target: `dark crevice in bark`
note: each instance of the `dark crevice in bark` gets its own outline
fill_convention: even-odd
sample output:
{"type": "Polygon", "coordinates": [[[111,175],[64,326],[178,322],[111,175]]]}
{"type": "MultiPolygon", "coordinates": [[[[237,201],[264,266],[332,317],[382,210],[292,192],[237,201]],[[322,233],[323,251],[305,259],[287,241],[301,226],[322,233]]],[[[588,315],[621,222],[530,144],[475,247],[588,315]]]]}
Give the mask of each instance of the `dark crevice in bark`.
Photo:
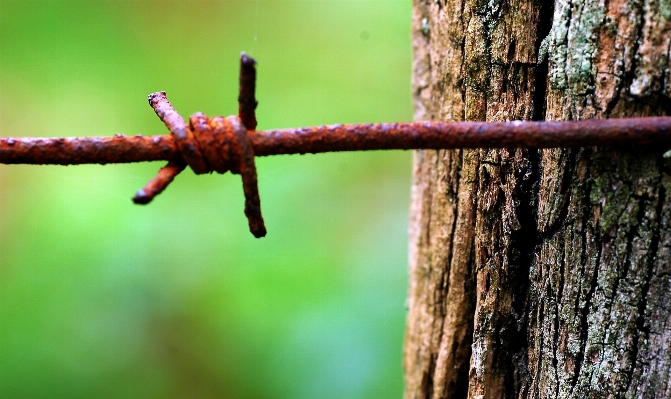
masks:
{"type": "MultiPolygon", "coordinates": [[[[568,7],[567,11],[565,16],[560,16],[560,21],[564,24],[565,28],[565,35],[562,37],[560,42],[555,42],[552,44],[559,45],[563,45],[568,46],[569,41],[568,37],[571,26],[571,22],[573,17],[573,7],[568,7]]],[[[569,82],[569,77],[567,71],[566,64],[566,60],[564,60],[565,65],[559,68],[561,69],[563,75],[561,79],[565,82],[569,82]]],[[[568,120],[573,120],[573,107],[568,107],[567,111],[567,116],[561,119],[568,120]]],[[[553,65],[553,70],[557,73],[557,65],[553,65]]],[[[564,90],[564,96],[569,94],[564,90]]],[[[550,58],[549,54],[547,58],[550,58]]]]}
{"type": "Polygon", "coordinates": [[[483,88],[478,87],[478,90],[482,90],[486,99],[483,103],[482,120],[485,121],[487,120],[487,114],[489,106],[489,101],[491,97],[491,76],[493,67],[491,57],[491,33],[489,29],[487,29],[485,35],[485,42],[484,46],[486,50],[485,49],[487,63],[485,84],[483,88]]]}
{"type": "MultiPolygon", "coordinates": [[[[641,42],[643,39],[643,30],[645,23],[645,11],[642,2],[634,2],[633,4],[639,5],[634,12],[637,18],[636,33],[636,39],[633,44],[631,54],[632,54],[631,61],[631,66],[629,70],[623,70],[622,87],[625,92],[626,103],[637,102],[641,99],[637,98],[633,98],[630,92],[630,88],[636,76],[636,70],[639,60],[638,52],[641,42]]],[[[619,93],[621,98],[623,96],[619,93]]]]}
{"type": "Polygon", "coordinates": [[[507,60],[509,64],[513,62],[515,57],[516,51],[516,40],[513,38],[510,43],[508,49],[507,56],[507,60]]]}
{"type": "Polygon", "coordinates": [[[564,156],[567,152],[569,160],[565,165],[563,172],[560,188],[560,193],[563,194],[567,193],[572,184],[574,176],[574,172],[577,166],[578,158],[580,154],[580,149],[564,149],[564,156]]]}
{"type": "MultiPolygon", "coordinates": [[[[442,266],[445,271],[442,276],[441,287],[440,291],[444,293],[440,303],[443,303],[443,314],[442,320],[444,325],[445,316],[447,312],[446,308],[447,304],[445,299],[449,292],[449,286],[450,274],[454,252],[454,239],[448,241],[448,255],[444,266],[442,266]]],[[[450,229],[449,237],[454,237],[456,230],[458,217],[456,217],[459,213],[459,201],[453,198],[459,194],[460,179],[455,179],[455,186],[452,187],[449,182],[445,182],[450,192],[445,193],[450,199],[450,201],[455,201],[454,212],[455,216],[453,219],[450,229]]],[[[453,156],[457,156],[459,160],[459,165],[457,168],[457,173],[460,173],[463,162],[463,158],[460,150],[452,150],[453,156]]],[[[439,159],[445,157],[436,157],[439,159]]],[[[445,179],[447,181],[447,175],[445,179]]],[[[441,327],[441,333],[443,330],[441,327]]]]}
{"type": "MultiPolygon", "coordinates": [[[[461,105],[461,120],[464,121],[466,120],[466,86],[465,81],[462,77],[460,80],[459,89],[460,91],[462,104],[461,105]]],[[[461,56],[461,60],[465,60],[466,52],[465,48],[466,44],[466,40],[465,35],[461,42],[460,46],[461,56]]],[[[464,67],[465,69],[465,62],[462,62],[460,68],[461,68],[460,75],[463,77],[465,74],[464,67]]],[[[463,12],[464,3],[462,2],[462,16],[463,12]]],[[[463,25],[463,16],[462,18],[462,27],[463,25]]]]}
{"type": "MultiPolygon", "coordinates": [[[[471,250],[468,264],[467,275],[470,277],[465,281],[466,286],[465,293],[470,296],[471,309],[468,309],[472,321],[475,314],[476,292],[476,282],[474,276],[473,266],[475,263],[475,246],[473,246],[471,250]]],[[[470,380],[469,376],[470,370],[470,362],[463,362],[458,372],[458,387],[454,394],[454,399],[467,399],[468,397],[470,380]]],[[[463,345],[466,345],[467,351],[466,359],[471,359],[472,355],[472,347],[474,336],[474,327],[473,323],[469,323],[467,327],[469,330],[463,345]]]]}
{"type": "MultiPolygon", "coordinates": [[[[449,399],[468,399],[469,383],[469,369],[470,365],[468,363],[464,363],[458,371],[458,376],[455,389],[449,399]]],[[[465,345],[471,346],[472,342],[471,338],[471,341],[466,342],[465,345]]],[[[470,336],[472,337],[472,330],[470,336]]],[[[468,356],[470,359],[470,352],[468,356]]],[[[453,349],[455,351],[457,350],[453,349]]]]}
{"type": "MultiPolygon", "coordinates": [[[[475,269],[476,257],[476,245],[471,245],[470,249],[468,262],[466,264],[467,268],[466,273],[467,277],[465,281],[464,294],[467,297],[470,308],[464,310],[467,314],[469,320],[473,320],[475,316],[475,311],[477,299],[476,296],[476,273],[475,269]]],[[[470,387],[470,361],[464,361],[458,371],[457,389],[454,393],[453,399],[467,399],[470,387]]],[[[474,338],[474,323],[470,323],[464,328],[469,328],[463,343],[467,349],[467,353],[465,357],[470,360],[472,356],[472,346],[474,338]]],[[[460,152],[459,175],[459,181],[461,181],[461,172],[464,161],[464,152],[473,150],[462,150],[460,152]]],[[[479,174],[475,173],[474,187],[479,187],[479,174]]],[[[478,163],[476,170],[480,167],[478,163]]]]}
{"type": "MultiPolygon", "coordinates": [[[[594,269],[589,284],[589,288],[584,299],[584,307],[575,313],[579,316],[579,331],[580,350],[576,353],[576,364],[574,374],[571,383],[571,398],[576,388],[586,356],[585,350],[587,346],[589,327],[588,318],[592,304],[592,300],[598,286],[599,266],[601,255],[601,245],[597,244],[596,250],[597,252],[593,264],[594,269]]],[[[585,267],[590,260],[587,256],[589,242],[587,236],[591,229],[592,236],[592,242],[600,243],[601,240],[597,224],[598,220],[591,224],[590,219],[592,205],[590,199],[593,187],[593,180],[588,178],[585,183],[583,198],[583,206],[587,208],[583,212],[584,218],[582,223],[583,227],[582,236],[583,248],[581,252],[581,264],[585,267]]],[[[587,162],[585,175],[589,176],[591,172],[592,160],[594,156],[593,148],[589,148],[584,151],[582,155],[587,162]]],[[[584,272],[580,275],[587,277],[584,272]]]]}
{"type": "Polygon", "coordinates": [[[422,381],[421,392],[425,392],[425,399],[432,399],[434,386],[433,382],[433,378],[435,371],[437,357],[437,353],[432,353],[429,364],[428,370],[424,373],[422,381]]]}
{"type": "Polygon", "coordinates": [[[508,328],[499,332],[502,334],[500,342],[505,342],[508,349],[500,352],[507,355],[501,364],[513,366],[506,367],[505,384],[505,391],[513,395],[522,391],[524,386],[528,386],[530,375],[528,368],[528,354],[526,350],[529,346],[528,337],[530,302],[529,294],[530,278],[530,271],[534,260],[538,234],[536,208],[540,175],[540,150],[528,150],[526,154],[526,165],[517,171],[516,179],[519,183],[516,188],[514,194],[517,205],[515,211],[521,228],[511,231],[511,241],[510,266],[507,279],[513,283],[511,309],[515,319],[508,322],[508,328]]]}
{"type": "MultiPolygon", "coordinates": [[[[468,395],[469,381],[469,369],[470,365],[468,361],[464,361],[456,371],[457,375],[456,386],[451,389],[445,387],[444,392],[452,392],[451,399],[466,399],[468,395]]],[[[457,168],[457,175],[459,178],[455,179],[456,182],[453,191],[456,196],[459,192],[461,177],[461,173],[463,162],[463,150],[454,150],[454,156],[458,157],[459,161],[457,168]]],[[[469,318],[472,319],[474,314],[475,298],[475,286],[467,286],[465,290],[465,295],[470,295],[469,301],[472,305],[469,318]]],[[[460,206],[460,201],[455,201],[454,214],[450,237],[455,237],[456,229],[460,206]]],[[[465,358],[470,359],[471,355],[470,350],[473,338],[473,327],[471,323],[466,328],[470,328],[470,333],[467,334],[467,338],[463,345],[468,348],[468,352],[465,358]]],[[[450,267],[453,259],[453,250],[454,238],[450,242],[450,250],[448,258],[448,267],[450,267]]],[[[453,353],[457,353],[459,348],[453,347],[448,349],[453,353]]],[[[468,270],[468,276],[472,276],[472,271],[468,270]]],[[[455,341],[452,345],[458,345],[455,341]]],[[[473,250],[471,256],[474,257],[473,250]]],[[[469,265],[473,262],[472,258],[469,265]]]]}
{"type": "Polygon", "coordinates": [[[541,353],[541,348],[545,347],[544,339],[544,334],[540,331],[541,327],[538,323],[545,320],[545,302],[539,292],[539,298],[534,298],[539,302],[538,311],[535,322],[536,322],[536,334],[541,338],[538,338],[537,346],[535,346],[537,361],[535,370],[536,372],[532,382],[533,390],[536,394],[535,399],[540,399],[540,389],[544,365],[544,357],[541,353]]]}
{"type": "MultiPolygon", "coordinates": [[[[671,94],[671,88],[669,87],[671,84],[668,80],[668,77],[669,79],[671,73],[668,70],[667,73],[662,73],[662,77],[660,86],[662,93],[669,94],[671,94]]],[[[670,55],[671,55],[671,40],[670,40],[666,50],[665,54],[670,55]]],[[[669,65],[671,64],[671,59],[668,55],[666,58],[666,64],[669,65]]]]}
{"type": "MultiPolygon", "coordinates": [[[[431,234],[431,229],[432,223],[431,223],[434,212],[432,212],[432,201],[427,201],[427,205],[428,209],[427,212],[428,216],[426,226],[425,232],[424,239],[427,244],[430,242],[431,234]]],[[[431,187],[435,184],[433,181],[429,181],[429,192],[433,192],[433,187],[431,187]]],[[[421,150],[422,152],[425,150],[421,150]]],[[[435,169],[435,165],[434,163],[434,167],[435,169]]]]}
{"type": "MultiPolygon", "coordinates": [[[[551,345],[553,354],[552,365],[554,370],[555,380],[555,398],[559,398],[560,388],[560,380],[559,376],[558,367],[559,362],[557,358],[558,345],[559,337],[559,312],[558,305],[559,304],[555,303],[555,314],[553,320],[554,328],[553,337],[553,341],[551,345]]],[[[552,295],[552,289],[550,285],[548,285],[548,295],[552,295]]]]}
{"type": "Polygon", "coordinates": [[[548,81],[549,61],[546,59],[535,68],[536,73],[535,82],[535,87],[533,97],[533,107],[532,120],[537,121],[545,120],[546,116],[546,106],[547,100],[546,100],[548,88],[548,81]]]}
{"type": "MultiPolygon", "coordinates": [[[[563,229],[569,221],[569,216],[570,199],[569,195],[564,195],[558,217],[554,218],[551,224],[545,227],[539,234],[539,241],[545,241],[551,238],[563,229]]],[[[568,156],[568,160],[563,162],[562,167],[563,173],[559,192],[562,194],[566,194],[571,186],[574,172],[577,166],[578,159],[580,150],[564,148],[562,151],[562,159],[566,159],[568,156]]]]}
{"type": "MultiPolygon", "coordinates": [[[[556,380],[555,383],[555,397],[558,398],[560,393],[559,360],[556,353],[559,351],[560,329],[560,318],[561,312],[560,307],[564,281],[565,258],[562,256],[559,260],[559,268],[558,272],[559,276],[559,280],[558,287],[554,287],[551,282],[547,284],[547,294],[550,299],[554,296],[554,316],[552,321],[554,327],[552,344],[551,345],[553,353],[552,365],[553,365],[556,380]]],[[[564,250],[563,245],[559,250],[563,252],[564,250]]],[[[557,271],[551,270],[550,273],[557,273],[557,271]]]]}
{"type": "MultiPolygon", "coordinates": [[[[648,296],[653,275],[653,271],[658,250],[659,250],[663,210],[663,206],[666,196],[664,185],[660,184],[656,207],[655,222],[652,226],[653,234],[646,262],[646,276],[641,291],[640,299],[637,305],[636,332],[633,338],[633,350],[631,358],[631,367],[628,371],[627,376],[628,381],[624,394],[628,391],[634,378],[634,373],[637,366],[641,363],[638,358],[640,340],[647,341],[650,333],[650,328],[646,324],[646,315],[648,296]]],[[[664,163],[662,159],[658,159],[659,171],[664,163]]]]}
{"type": "MultiPolygon", "coordinates": [[[[434,315],[433,320],[438,320],[441,326],[437,329],[438,336],[435,342],[441,343],[443,339],[444,326],[447,313],[447,298],[450,286],[451,264],[453,253],[453,240],[448,240],[448,256],[445,263],[437,266],[441,273],[439,281],[439,286],[434,288],[434,315]]],[[[437,152],[435,169],[439,163],[444,159],[445,150],[437,152]]],[[[456,229],[456,216],[451,227],[450,237],[453,237],[456,229]]],[[[432,359],[431,372],[433,377],[437,355],[436,359],[432,359]]],[[[455,212],[458,210],[459,202],[457,201],[455,208],[455,212]]],[[[446,193],[440,193],[440,195],[452,195],[448,192],[446,193]]],[[[455,192],[458,192],[458,185],[455,192]]],[[[433,382],[432,387],[433,390],[433,382]]]]}
{"type": "Polygon", "coordinates": [[[572,394],[575,389],[581,372],[584,361],[586,355],[585,352],[587,344],[588,334],[589,329],[588,318],[594,294],[598,285],[598,265],[601,252],[599,247],[597,258],[590,283],[589,290],[585,297],[585,304],[579,313],[580,319],[580,349],[577,354],[576,359],[576,365],[575,372],[572,383],[572,394]]]}
{"type": "MultiPolygon", "coordinates": [[[[546,107],[548,87],[549,57],[545,57],[547,58],[535,67],[536,74],[535,79],[535,85],[533,97],[533,107],[532,120],[540,121],[546,119],[546,107]]],[[[549,33],[551,29],[554,10],[554,1],[542,1],[540,4],[538,28],[536,43],[537,55],[542,41],[549,33]]]]}
{"type": "Polygon", "coordinates": [[[634,223],[626,233],[627,238],[624,265],[624,269],[621,278],[625,281],[629,276],[629,272],[632,267],[632,254],[634,251],[634,241],[636,237],[640,237],[640,233],[639,228],[641,227],[645,217],[646,203],[650,199],[646,197],[638,197],[633,195],[629,198],[636,200],[638,207],[636,215],[636,223],[634,223]]]}
{"type": "Polygon", "coordinates": [[[655,93],[654,94],[632,98],[631,98],[630,104],[633,116],[643,113],[648,116],[659,116],[671,114],[671,98],[655,93]]]}
{"type": "MultiPolygon", "coordinates": [[[[430,262],[431,268],[439,271],[440,275],[436,287],[433,288],[433,320],[439,323],[441,326],[433,331],[438,330],[438,338],[434,341],[439,342],[443,339],[442,338],[447,307],[446,298],[449,291],[449,280],[451,268],[451,264],[450,263],[434,265],[432,260],[430,262]]],[[[436,170],[441,162],[441,154],[444,154],[445,150],[438,150],[436,153],[435,162],[433,170],[436,170]]],[[[435,187],[433,191],[438,191],[435,187]]]]}
{"type": "Polygon", "coordinates": [[[503,71],[503,75],[504,77],[502,80],[501,93],[507,93],[508,89],[509,80],[515,81],[514,80],[516,77],[516,73],[515,69],[519,69],[508,63],[506,64],[502,64],[501,67],[503,71]],[[509,71],[512,66],[513,68],[513,72],[512,77],[509,78],[509,71]]]}
{"type": "Polygon", "coordinates": [[[503,79],[502,80],[501,93],[507,93],[509,84],[512,83],[513,87],[514,101],[517,102],[518,96],[516,85],[520,67],[518,62],[514,62],[516,51],[516,39],[513,38],[508,46],[506,62],[502,62],[496,63],[502,70],[503,79]]]}

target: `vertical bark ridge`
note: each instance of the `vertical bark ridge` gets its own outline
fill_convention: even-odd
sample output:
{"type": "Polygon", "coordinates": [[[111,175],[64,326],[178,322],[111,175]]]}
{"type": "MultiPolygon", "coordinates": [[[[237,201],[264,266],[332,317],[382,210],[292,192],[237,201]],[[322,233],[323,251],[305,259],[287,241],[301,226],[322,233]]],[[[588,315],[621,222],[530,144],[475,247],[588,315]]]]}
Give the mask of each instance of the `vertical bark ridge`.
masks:
{"type": "MultiPolygon", "coordinates": [[[[418,322],[409,324],[406,334],[404,367],[406,371],[406,396],[410,398],[466,397],[472,332],[473,285],[471,267],[473,232],[471,228],[474,212],[476,175],[472,151],[422,151],[415,154],[415,168],[427,177],[416,181],[413,187],[414,209],[410,223],[411,257],[410,274],[417,283],[410,285],[408,318],[418,322]],[[426,215],[426,209],[431,209],[431,217],[415,215],[426,215]],[[444,273],[432,273],[433,269],[444,273]],[[434,312],[437,306],[441,312],[434,312]]],[[[416,45],[413,84],[415,88],[416,120],[428,120],[446,111],[453,119],[463,118],[462,85],[459,71],[439,77],[434,74],[436,68],[444,68],[444,64],[463,57],[463,34],[451,42],[441,58],[429,56],[433,52],[431,38],[435,36],[454,35],[460,31],[462,3],[451,2],[444,4],[416,0],[413,17],[413,41],[416,45]],[[430,100],[437,87],[451,87],[443,92],[449,94],[438,108],[430,100]],[[438,15],[429,12],[435,9],[443,9],[438,15]]]]}

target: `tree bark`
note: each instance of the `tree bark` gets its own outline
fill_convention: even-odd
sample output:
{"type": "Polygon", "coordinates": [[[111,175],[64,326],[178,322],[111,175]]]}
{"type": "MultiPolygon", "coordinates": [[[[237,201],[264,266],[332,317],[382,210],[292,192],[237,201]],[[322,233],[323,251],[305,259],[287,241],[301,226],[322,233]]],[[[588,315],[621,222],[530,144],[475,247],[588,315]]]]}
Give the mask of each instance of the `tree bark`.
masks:
{"type": "MultiPolygon", "coordinates": [[[[410,232],[410,279],[408,319],[404,356],[406,398],[468,398],[622,397],[671,398],[671,177],[662,155],[667,148],[599,148],[574,149],[428,150],[415,152],[410,232]]],[[[415,120],[571,120],[671,114],[671,79],[669,64],[671,44],[671,0],[414,0],[413,23],[415,120]]]]}

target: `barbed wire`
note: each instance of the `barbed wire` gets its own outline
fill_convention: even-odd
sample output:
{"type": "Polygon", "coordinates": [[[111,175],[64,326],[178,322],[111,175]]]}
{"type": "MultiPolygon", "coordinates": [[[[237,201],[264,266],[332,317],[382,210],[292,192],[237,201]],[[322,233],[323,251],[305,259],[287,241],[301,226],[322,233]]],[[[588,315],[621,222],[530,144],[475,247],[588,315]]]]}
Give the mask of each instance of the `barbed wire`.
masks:
{"type": "Polygon", "coordinates": [[[125,163],[163,160],[168,162],[132,199],[137,204],[147,204],[160,193],[188,166],[197,174],[230,172],[241,175],[245,197],[245,211],[252,234],[258,238],[267,235],[261,211],[254,157],[259,156],[347,151],[476,148],[537,148],[603,146],[658,146],[662,151],[671,148],[671,117],[653,117],[555,122],[516,121],[508,122],[425,122],[337,125],[258,131],[255,110],[258,104],[255,98],[256,61],[242,52],[240,63],[238,116],[209,118],[200,112],[192,115],[187,124],[169,102],[165,92],[158,92],[148,95],[149,104],[170,131],[170,135],[158,136],[127,136],[120,134],[108,137],[56,138],[0,138],[0,164],[48,164],[67,165],[125,163]]]}

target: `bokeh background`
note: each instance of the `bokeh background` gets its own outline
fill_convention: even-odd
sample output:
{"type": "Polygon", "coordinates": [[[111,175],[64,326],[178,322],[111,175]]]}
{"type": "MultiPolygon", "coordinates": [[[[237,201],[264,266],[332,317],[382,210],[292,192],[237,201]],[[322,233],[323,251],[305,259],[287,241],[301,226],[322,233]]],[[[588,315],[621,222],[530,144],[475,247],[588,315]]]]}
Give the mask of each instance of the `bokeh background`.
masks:
{"type": "MultiPolygon", "coordinates": [[[[400,398],[402,394],[402,351],[407,283],[407,225],[412,154],[399,151],[257,158],[263,210],[269,234],[256,240],[248,231],[239,176],[184,173],[149,206],[134,206],[129,198],[157,172],[160,163],[75,167],[0,165],[0,398],[400,398]]],[[[0,136],[82,136],[168,133],[146,102],[146,94],[163,89],[183,117],[200,110],[211,116],[236,114],[238,56],[244,50],[258,60],[259,129],[338,123],[409,121],[412,117],[410,83],[410,0],[65,1],[0,0],[0,136]]]]}

